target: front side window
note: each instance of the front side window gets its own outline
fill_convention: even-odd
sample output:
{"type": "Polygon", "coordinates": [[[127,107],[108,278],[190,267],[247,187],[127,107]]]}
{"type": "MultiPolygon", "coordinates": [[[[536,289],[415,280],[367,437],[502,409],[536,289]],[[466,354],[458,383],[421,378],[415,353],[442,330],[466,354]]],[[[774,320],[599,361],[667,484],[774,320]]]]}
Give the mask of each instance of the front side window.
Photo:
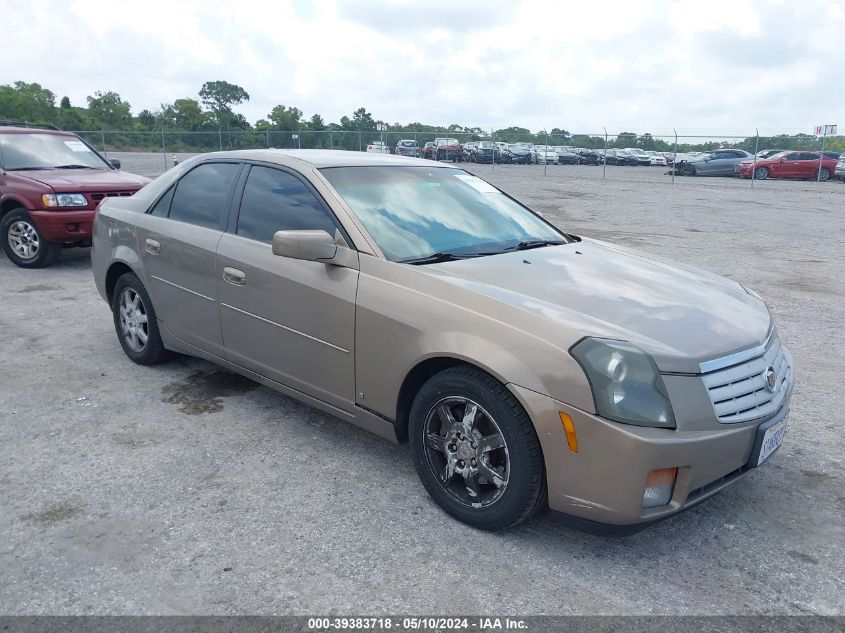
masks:
{"type": "Polygon", "coordinates": [[[244,190],[241,203],[236,232],[239,236],[270,243],[275,232],[282,230],[323,230],[333,237],[337,228],[333,219],[318,199],[304,183],[294,176],[281,170],[258,166],[252,166],[244,190]]]}
{"type": "Polygon", "coordinates": [[[209,228],[219,227],[231,185],[240,165],[233,163],[204,163],[188,172],[178,183],[171,203],[169,216],[171,219],[209,228]]]}
{"type": "Polygon", "coordinates": [[[325,168],[320,170],[359,218],[390,261],[410,261],[438,253],[467,255],[492,253],[512,249],[522,241],[545,240],[567,242],[566,237],[539,217],[488,183],[462,170],[442,168],[389,166],[385,167],[351,167],[325,168]]]}
{"type": "Polygon", "coordinates": [[[75,136],[34,132],[30,133],[0,134],[0,141],[3,163],[6,171],[23,171],[28,170],[73,168],[106,170],[111,168],[102,158],[80,139],[75,136]]]}

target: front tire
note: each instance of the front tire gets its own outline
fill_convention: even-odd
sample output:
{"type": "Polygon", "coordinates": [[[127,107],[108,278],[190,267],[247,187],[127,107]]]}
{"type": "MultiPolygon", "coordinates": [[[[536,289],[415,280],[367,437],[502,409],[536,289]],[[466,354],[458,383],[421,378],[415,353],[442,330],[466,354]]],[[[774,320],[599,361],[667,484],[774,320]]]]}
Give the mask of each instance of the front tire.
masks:
{"type": "Polygon", "coordinates": [[[63,245],[47,241],[42,235],[28,213],[25,208],[16,208],[5,215],[0,224],[0,232],[2,236],[3,250],[11,262],[22,268],[41,268],[50,266],[57,260],[63,245]]]}
{"type": "Polygon", "coordinates": [[[766,180],[769,176],[769,169],[765,167],[757,167],[754,172],[754,180],[766,180]]]}
{"type": "Polygon", "coordinates": [[[546,504],[547,497],[545,473],[541,448],[532,421],[512,393],[493,377],[475,368],[460,366],[444,370],[428,380],[419,391],[411,408],[409,424],[409,439],[414,465],[425,488],[434,501],[451,516],[478,529],[495,530],[513,526],[525,520],[546,504]]]}
{"type": "Polygon", "coordinates": [[[117,281],[112,296],[112,309],[115,328],[121,346],[128,357],[134,362],[141,365],[154,365],[166,360],[170,354],[164,347],[158,326],[155,311],[149,296],[139,278],[134,273],[126,272],[117,281]]]}
{"type": "Polygon", "coordinates": [[[819,172],[818,177],[819,181],[823,182],[828,180],[830,177],[830,171],[826,168],[821,168],[819,172]]]}

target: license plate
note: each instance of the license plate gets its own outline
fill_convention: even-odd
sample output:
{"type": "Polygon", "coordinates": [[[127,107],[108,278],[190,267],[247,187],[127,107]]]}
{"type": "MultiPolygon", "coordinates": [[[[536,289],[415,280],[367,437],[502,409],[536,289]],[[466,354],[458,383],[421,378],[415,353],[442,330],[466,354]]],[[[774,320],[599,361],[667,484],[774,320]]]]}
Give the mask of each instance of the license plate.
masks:
{"type": "Polygon", "coordinates": [[[783,441],[787,427],[787,419],[784,420],[768,429],[764,433],[757,462],[757,466],[761,464],[767,459],[779,448],[783,441]]]}

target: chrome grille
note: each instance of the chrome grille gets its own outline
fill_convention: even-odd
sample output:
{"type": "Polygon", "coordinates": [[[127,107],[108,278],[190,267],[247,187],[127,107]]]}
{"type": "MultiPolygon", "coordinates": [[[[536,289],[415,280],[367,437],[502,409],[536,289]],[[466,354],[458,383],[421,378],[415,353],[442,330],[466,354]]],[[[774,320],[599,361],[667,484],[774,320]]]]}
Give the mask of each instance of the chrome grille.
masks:
{"type": "Polygon", "coordinates": [[[714,367],[719,367],[703,373],[702,377],[718,420],[722,423],[732,423],[743,422],[767,416],[777,412],[792,386],[793,379],[790,353],[780,344],[777,335],[773,335],[766,345],[757,349],[755,354],[750,358],[744,353],[725,358],[725,363],[720,363],[719,359],[702,364],[702,370],[714,367]],[[776,384],[773,392],[768,389],[766,375],[769,367],[773,368],[776,374],[776,384]],[[729,360],[735,357],[742,360],[733,364],[729,360]]]}

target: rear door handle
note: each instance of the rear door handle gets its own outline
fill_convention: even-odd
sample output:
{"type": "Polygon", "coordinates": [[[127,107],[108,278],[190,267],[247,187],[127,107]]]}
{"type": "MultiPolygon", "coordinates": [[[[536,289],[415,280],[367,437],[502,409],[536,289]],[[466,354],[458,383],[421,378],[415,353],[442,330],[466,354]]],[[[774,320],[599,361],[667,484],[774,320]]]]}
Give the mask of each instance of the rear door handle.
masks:
{"type": "Polygon", "coordinates": [[[227,282],[236,285],[244,285],[246,280],[246,276],[244,272],[240,270],[234,268],[228,267],[223,267],[223,279],[227,282]]]}
{"type": "Polygon", "coordinates": [[[148,253],[153,254],[159,254],[161,250],[161,244],[156,240],[149,238],[145,239],[145,249],[148,253]]]}

